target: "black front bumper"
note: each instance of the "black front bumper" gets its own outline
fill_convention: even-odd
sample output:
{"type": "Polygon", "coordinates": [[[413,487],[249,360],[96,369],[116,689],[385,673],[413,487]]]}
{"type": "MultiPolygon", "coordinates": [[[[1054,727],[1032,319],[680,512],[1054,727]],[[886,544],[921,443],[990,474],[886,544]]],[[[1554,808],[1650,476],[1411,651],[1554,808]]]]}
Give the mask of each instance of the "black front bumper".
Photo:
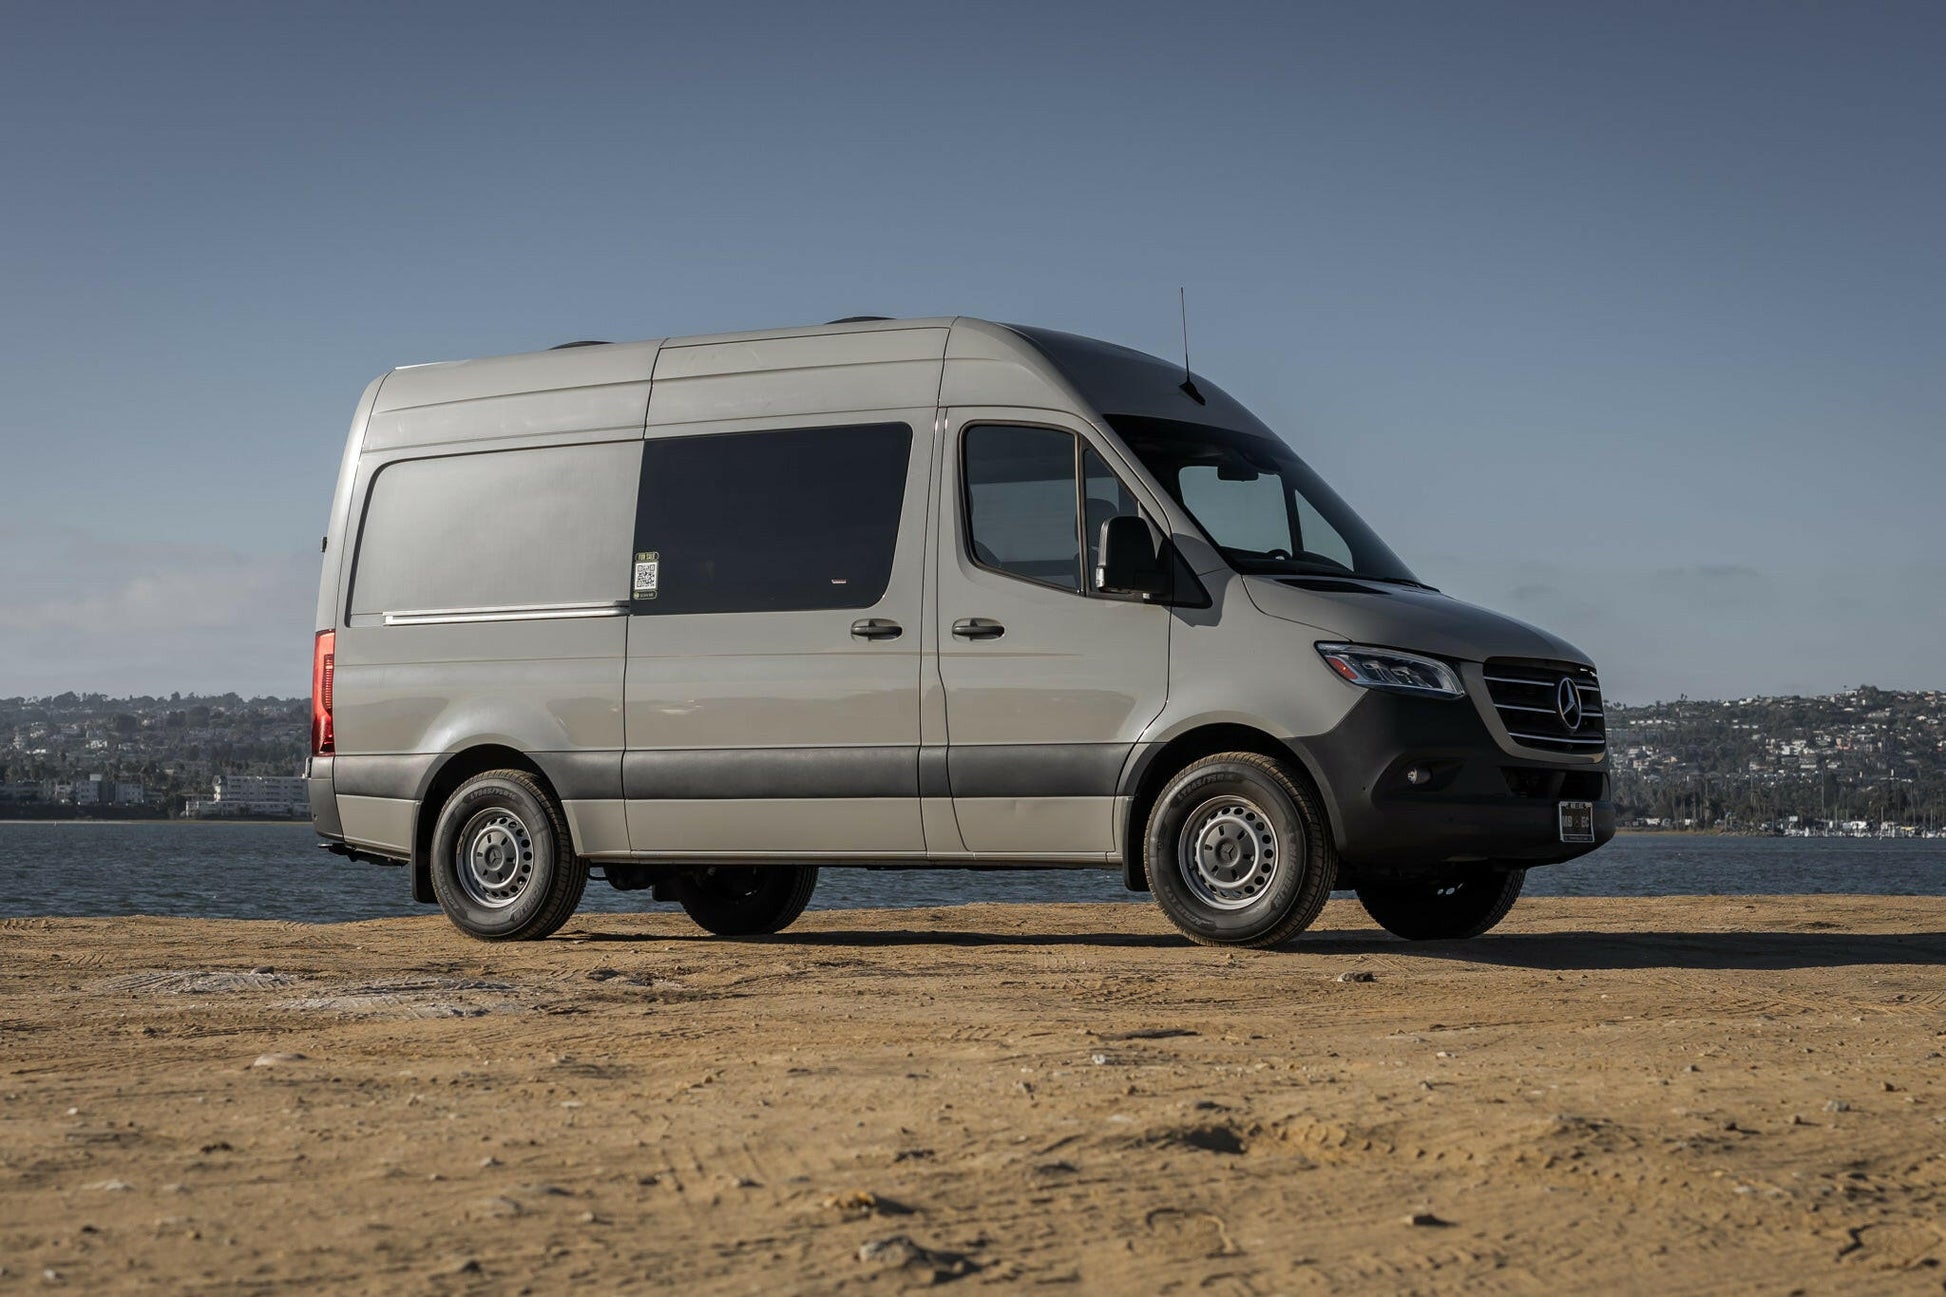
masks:
{"type": "Polygon", "coordinates": [[[1415,698],[1371,690],[1331,732],[1291,742],[1294,752],[1317,780],[1327,802],[1341,860],[1341,881],[1350,886],[1361,879],[1438,874],[1480,865],[1534,866],[1565,861],[1585,854],[1613,838],[1615,819],[1606,763],[1562,763],[1511,756],[1497,743],[1469,699],[1415,698]],[[1558,805],[1563,799],[1594,802],[1594,843],[1561,842],[1558,805]],[[1415,786],[1405,776],[1415,768],[1425,776],[1415,786]]]}

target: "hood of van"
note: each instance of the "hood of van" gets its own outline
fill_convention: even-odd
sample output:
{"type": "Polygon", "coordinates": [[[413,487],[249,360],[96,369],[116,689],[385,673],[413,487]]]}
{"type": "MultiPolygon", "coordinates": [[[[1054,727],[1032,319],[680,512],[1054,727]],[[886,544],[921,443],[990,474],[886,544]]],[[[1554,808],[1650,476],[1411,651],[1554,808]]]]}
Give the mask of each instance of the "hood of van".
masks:
{"type": "Polygon", "coordinates": [[[1592,666],[1592,660],[1576,646],[1535,626],[1430,590],[1351,580],[1245,576],[1241,581],[1253,604],[1266,615],[1315,629],[1321,638],[1426,653],[1459,660],[1482,661],[1490,657],[1519,657],[1566,661],[1592,666]]]}

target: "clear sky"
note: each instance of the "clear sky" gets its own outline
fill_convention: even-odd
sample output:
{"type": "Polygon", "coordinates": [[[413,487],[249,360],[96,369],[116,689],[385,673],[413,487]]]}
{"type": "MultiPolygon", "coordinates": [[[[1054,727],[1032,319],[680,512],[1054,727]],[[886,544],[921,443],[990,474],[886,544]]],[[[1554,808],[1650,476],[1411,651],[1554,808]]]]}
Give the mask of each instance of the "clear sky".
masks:
{"type": "Polygon", "coordinates": [[[931,4],[8,5],[0,67],[0,692],[305,691],[319,537],[349,415],[365,382],[395,364],[529,350],[576,338],[626,339],[820,321],[848,314],[969,314],[1080,331],[1167,355],[1177,348],[1176,286],[1189,286],[1195,364],[1277,426],[1429,582],[1564,633],[1594,655],[1621,700],[1946,684],[1946,7],[1935,3],[931,4]]]}

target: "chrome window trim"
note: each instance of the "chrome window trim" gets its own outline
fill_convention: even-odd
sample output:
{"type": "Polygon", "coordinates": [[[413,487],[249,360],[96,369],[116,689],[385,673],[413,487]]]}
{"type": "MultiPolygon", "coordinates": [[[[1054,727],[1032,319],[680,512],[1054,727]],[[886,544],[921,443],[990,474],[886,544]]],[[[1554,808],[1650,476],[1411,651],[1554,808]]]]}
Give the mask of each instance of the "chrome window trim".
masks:
{"type": "Polygon", "coordinates": [[[383,615],[383,624],[388,626],[570,619],[625,616],[628,611],[628,601],[598,601],[580,603],[387,611],[383,615]]]}

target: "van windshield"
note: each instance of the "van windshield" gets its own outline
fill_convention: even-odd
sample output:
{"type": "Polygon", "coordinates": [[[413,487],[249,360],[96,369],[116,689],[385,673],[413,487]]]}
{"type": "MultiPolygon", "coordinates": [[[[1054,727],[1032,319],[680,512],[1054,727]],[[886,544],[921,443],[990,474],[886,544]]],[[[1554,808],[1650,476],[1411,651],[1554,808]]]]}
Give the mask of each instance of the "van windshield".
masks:
{"type": "Polygon", "coordinates": [[[1402,584],[1422,585],[1365,522],[1288,447],[1273,437],[1184,422],[1139,416],[1109,415],[1109,424],[1165,490],[1189,513],[1234,568],[1244,574],[1350,576],[1402,584]]]}

